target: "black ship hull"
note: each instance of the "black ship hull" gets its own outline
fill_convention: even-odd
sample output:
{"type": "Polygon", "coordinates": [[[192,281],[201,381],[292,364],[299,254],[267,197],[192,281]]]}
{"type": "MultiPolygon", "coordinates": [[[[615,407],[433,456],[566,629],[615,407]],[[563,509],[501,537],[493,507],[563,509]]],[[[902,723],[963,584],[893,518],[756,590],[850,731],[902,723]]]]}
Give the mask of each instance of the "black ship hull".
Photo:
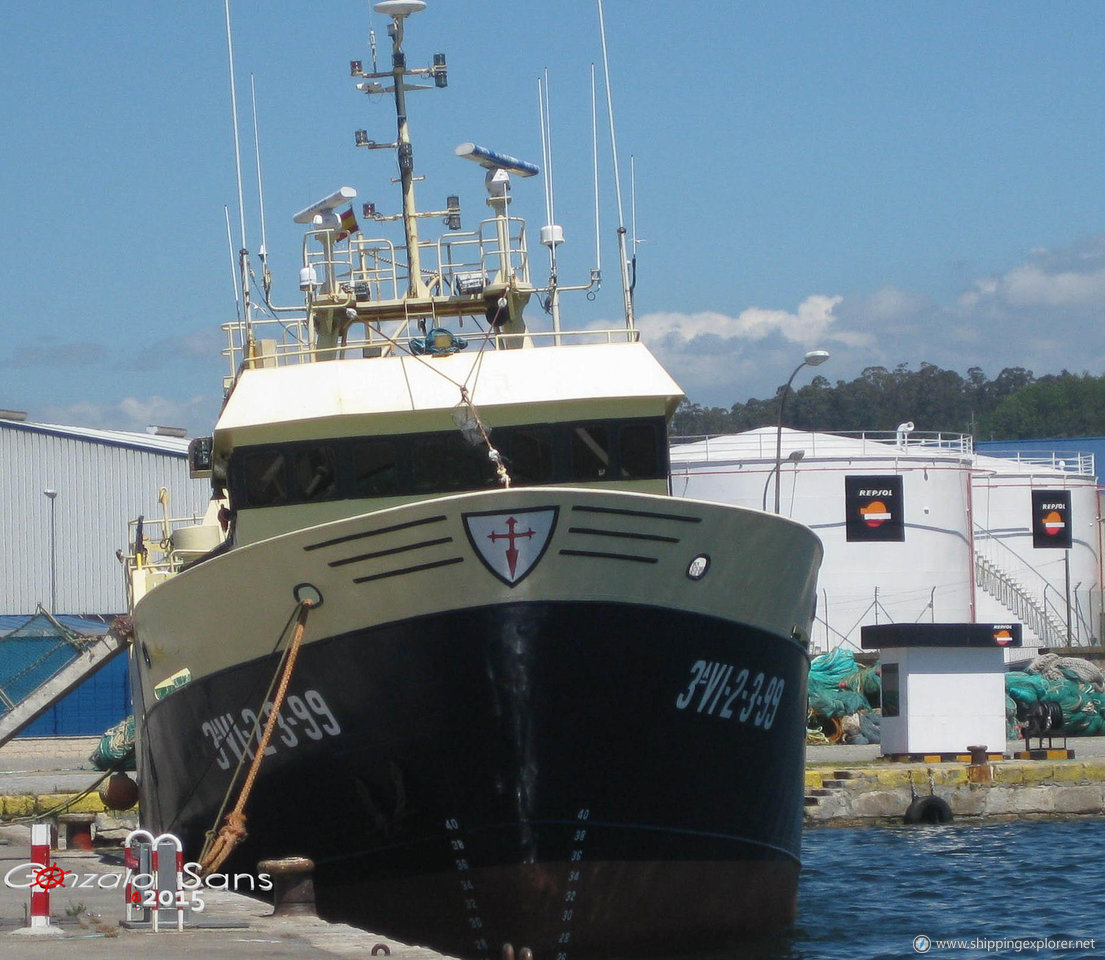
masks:
{"type": "MultiPolygon", "coordinates": [[[[712,616],[626,603],[518,602],[465,609],[357,630],[304,645],[270,750],[246,809],[248,837],[223,872],[256,872],[258,858],[297,854],[313,858],[321,914],[464,957],[497,956],[504,942],[531,947],[542,960],[702,950],[784,925],[793,920],[802,816],[806,659],[799,643],[712,616]]],[[[195,859],[228,789],[277,663],[266,656],[199,678],[148,709],[142,738],[142,806],[145,825],[179,834],[195,859]]]]}

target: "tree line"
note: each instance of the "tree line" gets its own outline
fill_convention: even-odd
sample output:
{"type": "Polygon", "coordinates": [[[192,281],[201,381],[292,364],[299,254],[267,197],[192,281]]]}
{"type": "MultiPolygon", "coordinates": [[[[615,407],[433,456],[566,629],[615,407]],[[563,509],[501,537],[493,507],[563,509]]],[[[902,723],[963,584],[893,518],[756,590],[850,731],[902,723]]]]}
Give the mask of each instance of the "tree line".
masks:
{"type": "MultiPolygon", "coordinates": [[[[820,374],[790,393],[785,406],[784,426],[809,431],[893,431],[901,422],[914,421],[916,431],[967,433],[982,441],[1105,435],[1105,377],[1066,372],[1038,377],[1023,367],[1005,368],[991,381],[978,366],[969,369],[966,376],[923,362],[917,371],[902,363],[892,371],[880,366],[868,367],[851,382],[840,380],[833,384],[820,374]]],[[[777,424],[781,385],[773,397],[732,404],[731,408],[705,407],[686,399],[675,412],[671,435],[685,437],[738,432],[777,424]]]]}

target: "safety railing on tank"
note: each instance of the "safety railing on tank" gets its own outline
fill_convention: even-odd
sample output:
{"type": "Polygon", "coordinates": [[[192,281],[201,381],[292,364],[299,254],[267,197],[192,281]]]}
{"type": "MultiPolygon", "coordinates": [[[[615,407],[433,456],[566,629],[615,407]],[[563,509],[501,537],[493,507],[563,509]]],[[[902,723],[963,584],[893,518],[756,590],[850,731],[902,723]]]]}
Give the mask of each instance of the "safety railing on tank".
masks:
{"type": "MultiPolygon", "coordinates": [[[[867,455],[875,457],[892,457],[899,454],[914,456],[929,454],[967,458],[973,451],[973,438],[967,434],[939,432],[914,432],[905,434],[901,431],[837,431],[829,433],[812,432],[801,434],[805,458],[867,455]]],[[[718,459],[775,459],[777,436],[774,427],[750,432],[670,437],[671,446],[690,444],[698,445],[694,454],[709,462],[718,459]]]]}
{"type": "Polygon", "coordinates": [[[1029,467],[1039,467],[1050,470],[1075,474],[1085,476],[1096,477],[1095,458],[1094,454],[1074,451],[1058,451],[1029,453],[1021,451],[999,451],[979,450],[980,454],[998,459],[1007,460],[1029,467]]]}

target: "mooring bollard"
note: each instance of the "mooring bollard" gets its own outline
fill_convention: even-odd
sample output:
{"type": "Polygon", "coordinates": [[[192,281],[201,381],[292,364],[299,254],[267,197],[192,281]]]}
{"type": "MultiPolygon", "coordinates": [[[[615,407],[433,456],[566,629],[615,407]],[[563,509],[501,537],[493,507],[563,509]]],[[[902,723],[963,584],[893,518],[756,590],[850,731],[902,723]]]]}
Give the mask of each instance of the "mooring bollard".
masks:
{"type": "Polygon", "coordinates": [[[992,781],[992,772],[988,760],[987,749],[985,745],[972,745],[967,748],[971,755],[971,760],[967,772],[969,781],[975,783],[984,783],[992,781]]]}
{"type": "Polygon", "coordinates": [[[315,866],[312,860],[300,856],[259,861],[257,871],[271,876],[273,884],[274,910],[272,916],[291,916],[316,915],[313,881],[313,871],[315,866]]]}

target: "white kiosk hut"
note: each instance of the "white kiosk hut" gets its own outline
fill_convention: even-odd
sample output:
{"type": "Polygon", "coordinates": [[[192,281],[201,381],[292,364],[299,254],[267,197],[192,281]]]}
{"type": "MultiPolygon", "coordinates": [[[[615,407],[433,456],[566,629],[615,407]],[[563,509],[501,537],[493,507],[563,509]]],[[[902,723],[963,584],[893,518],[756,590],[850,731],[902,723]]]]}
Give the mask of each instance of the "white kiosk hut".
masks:
{"type": "Polygon", "coordinates": [[[881,754],[901,759],[968,759],[970,746],[985,747],[988,755],[1000,760],[1006,743],[1005,649],[1021,645],[1021,624],[929,623],[868,625],[862,628],[862,648],[880,650],[882,690],[881,754]]]}

